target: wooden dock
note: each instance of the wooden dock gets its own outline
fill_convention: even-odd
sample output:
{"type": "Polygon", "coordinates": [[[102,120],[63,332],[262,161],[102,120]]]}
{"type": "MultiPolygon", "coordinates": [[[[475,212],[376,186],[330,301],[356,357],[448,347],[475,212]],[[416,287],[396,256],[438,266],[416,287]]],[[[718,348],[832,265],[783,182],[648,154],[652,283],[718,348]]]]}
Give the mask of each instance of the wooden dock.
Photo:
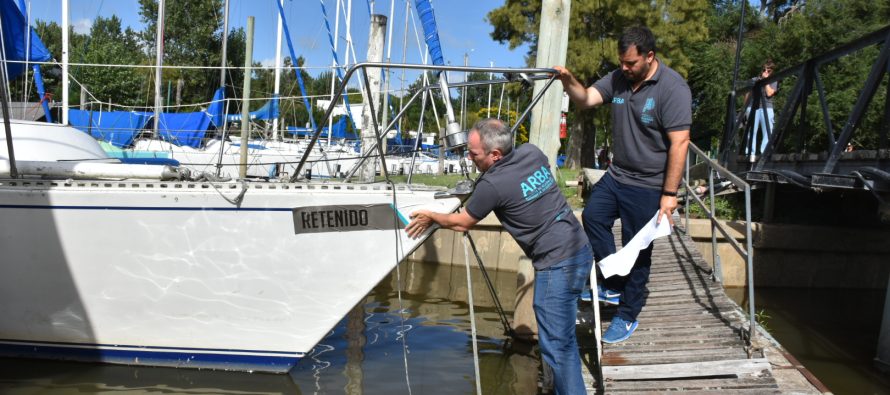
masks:
{"type": "MultiPolygon", "coordinates": [[[[639,327],[628,340],[615,344],[604,344],[602,364],[602,380],[597,377],[599,371],[596,366],[596,344],[592,329],[593,311],[589,304],[583,305],[579,313],[580,327],[590,328],[588,335],[579,338],[583,361],[586,366],[586,383],[592,394],[602,389],[607,393],[681,391],[685,393],[780,393],[779,387],[772,373],[771,365],[761,349],[747,347],[743,338],[748,319],[736,304],[726,296],[721,285],[712,279],[712,271],[695,247],[691,239],[675,230],[674,234],[655,241],[647,302],[638,318],[639,327]]],[[[603,307],[601,311],[602,329],[606,330],[616,310],[615,307],[603,307]]],[[[620,236],[620,226],[617,222],[613,233],[620,236]]],[[[619,236],[616,245],[621,245],[619,236]]]]}

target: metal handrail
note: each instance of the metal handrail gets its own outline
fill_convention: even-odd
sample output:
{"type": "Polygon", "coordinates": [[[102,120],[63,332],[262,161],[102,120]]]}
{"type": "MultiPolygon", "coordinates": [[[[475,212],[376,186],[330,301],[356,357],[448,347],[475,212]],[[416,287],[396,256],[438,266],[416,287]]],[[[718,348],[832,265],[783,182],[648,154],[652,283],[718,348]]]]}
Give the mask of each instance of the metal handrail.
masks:
{"type": "Polygon", "coordinates": [[[756,315],[754,293],[753,260],[752,226],[751,215],[751,188],[749,184],[713,160],[694,143],[690,143],[685,168],[685,176],[683,181],[685,188],[685,232],[689,232],[689,208],[691,184],[689,176],[691,159],[694,154],[708,167],[709,181],[710,211],[696,193],[691,194],[694,199],[704,210],[711,224],[712,248],[712,254],[715,279],[721,283],[723,279],[722,266],[720,262],[717,247],[717,238],[716,233],[718,229],[727,241],[731,244],[738,254],[746,260],[747,268],[749,315],[750,322],[748,335],[745,340],[750,348],[756,335],[756,315]],[[714,176],[715,172],[733,184],[740,189],[744,190],[745,198],[745,223],[746,245],[744,250],[716,218],[715,201],[714,176]]]}

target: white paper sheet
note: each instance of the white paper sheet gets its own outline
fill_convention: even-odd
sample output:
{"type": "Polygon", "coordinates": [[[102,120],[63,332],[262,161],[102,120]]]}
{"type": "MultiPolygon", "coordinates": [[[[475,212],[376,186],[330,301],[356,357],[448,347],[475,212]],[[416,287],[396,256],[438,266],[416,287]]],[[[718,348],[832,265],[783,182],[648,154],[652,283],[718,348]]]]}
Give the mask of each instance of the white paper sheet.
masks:
{"type": "MultiPolygon", "coordinates": [[[[659,224],[655,224],[659,213],[657,211],[652,219],[620,250],[597,262],[604,277],[607,278],[614,275],[625,276],[630,272],[641,250],[645,249],[657,238],[671,234],[672,228],[667,215],[663,215],[659,224]]],[[[596,276],[595,271],[592,271],[591,276],[596,276]]]]}

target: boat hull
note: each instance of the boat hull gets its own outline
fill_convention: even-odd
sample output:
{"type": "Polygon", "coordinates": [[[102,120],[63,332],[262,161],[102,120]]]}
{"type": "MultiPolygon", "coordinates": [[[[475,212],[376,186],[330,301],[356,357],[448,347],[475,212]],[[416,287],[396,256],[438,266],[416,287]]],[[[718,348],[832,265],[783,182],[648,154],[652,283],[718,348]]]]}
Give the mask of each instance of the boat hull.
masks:
{"type": "Polygon", "coordinates": [[[433,190],[392,189],[385,185],[318,184],[146,182],[122,181],[0,181],[0,214],[7,225],[0,230],[0,250],[5,251],[0,280],[0,355],[81,360],[140,365],[188,367],[285,373],[341,320],[343,316],[424,239],[410,240],[402,229],[411,211],[420,207],[446,213],[457,209],[458,199],[435,199],[433,190]]]}

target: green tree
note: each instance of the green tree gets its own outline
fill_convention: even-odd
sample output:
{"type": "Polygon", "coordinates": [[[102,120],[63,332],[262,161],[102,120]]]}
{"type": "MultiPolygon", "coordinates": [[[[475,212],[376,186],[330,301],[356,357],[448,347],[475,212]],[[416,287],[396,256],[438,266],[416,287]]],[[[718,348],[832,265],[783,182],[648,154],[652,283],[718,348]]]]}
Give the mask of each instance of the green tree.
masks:
{"type": "MultiPolygon", "coordinates": [[[[149,92],[151,88],[145,83],[151,72],[145,69],[118,67],[83,66],[71,69],[71,75],[86,87],[90,95],[87,101],[96,100],[126,106],[135,106],[144,105],[146,96],[150,96],[149,92]]],[[[78,51],[72,53],[81,63],[127,65],[147,64],[147,59],[139,45],[135,32],[130,29],[122,30],[120,19],[116,15],[109,18],[98,17],[92,25],[89,36],[78,51]]]]}
{"type": "MultiPolygon", "coordinates": [[[[165,68],[162,78],[167,81],[182,79],[185,83],[182,97],[183,103],[200,103],[208,101],[220,84],[218,71],[213,69],[220,66],[221,60],[223,13],[223,0],[194,0],[190,1],[166,2],[163,40],[164,66],[200,66],[208,69],[165,68]]],[[[145,28],[138,35],[146,50],[153,54],[156,48],[156,27],[158,11],[158,3],[154,0],[139,0],[140,8],[139,13],[145,28]]],[[[230,31],[227,46],[227,66],[244,67],[244,56],[245,34],[243,29],[230,31]]],[[[227,97],[239,97],[243,76],[243,69],[229,69],[227,73],[227,85],[231,84],[236,90],[227,92],[227,97]]]]}

